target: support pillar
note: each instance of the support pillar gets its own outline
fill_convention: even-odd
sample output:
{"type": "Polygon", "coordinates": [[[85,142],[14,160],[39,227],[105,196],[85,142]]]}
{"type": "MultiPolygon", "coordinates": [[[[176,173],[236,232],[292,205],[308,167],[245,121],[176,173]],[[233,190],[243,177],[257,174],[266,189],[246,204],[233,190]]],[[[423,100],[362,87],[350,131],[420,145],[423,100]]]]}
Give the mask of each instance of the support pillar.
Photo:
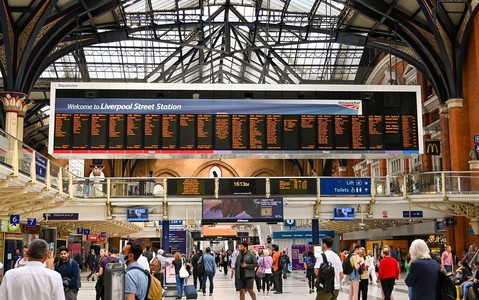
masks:
{"type": "Polygon", "coordinates": [[[439,109],[440,124],[441,132],[441,145],[442,167],[442,171],[451,171],[451,155],[450,151],[449,128],[449,122],[448,109],[446,104],[442,104],[439,109]]]}
{"type": "MultiPolygon", "coordinates": [[[[23,137],[24,136],[18,137],[18,115],[20,111],[23,111],[23,116],[28,107],[32,100],[25,101],[27,95],[21,92],[6,91],[4,92],[0,92],[0,98],[3,103],[4,109],[6,113],[6,118],[5,131],[12,136],[22,141],[23,137]]],[[[23,126],[21,133],[23,135],[23,126]]]]}
{"type": "Polygon", "coordinates": [[[468,169],[469,151],[470,153],[472,142],[472,138],[467,138],[469,132],[469,125],[468,114],[463,105],[464,99],[460,98],[455,98],[446,101],[449,119],[449,133],[455,133],[449,135],[450,165],[452,171],[462,171],[468,169]]]}
{"type": "Polygon", "coordinates": [[[169,220],[163,220],[162,223],[162,249],[167,253],[171,253],[170,249],[169,248],[169,224],[169,220]]]}
{"type": "Polygon", "coordinates": [[[319,220],[317,219],[312,219],[312,244],[319,244],[319,220]]]}

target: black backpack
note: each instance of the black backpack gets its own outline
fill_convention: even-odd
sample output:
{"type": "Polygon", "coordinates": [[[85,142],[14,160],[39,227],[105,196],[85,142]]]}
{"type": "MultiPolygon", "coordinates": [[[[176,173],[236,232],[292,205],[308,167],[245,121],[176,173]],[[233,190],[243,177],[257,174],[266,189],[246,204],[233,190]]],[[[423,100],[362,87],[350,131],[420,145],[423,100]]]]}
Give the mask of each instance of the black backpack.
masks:
{"type": "Polygon", "coordinates": [[[345,259],[342,264],[343,272],[344,275],[348,275],[352,273],[354,269],[352,265],[351,264],[351,258],[353,254],[354,253],[350,253],[345,259]]]}
{"type": "Polygon", "coordinates": [[[455,300],[456,298],[456,287],[452,280],[450,278],[445,272],[444,270],[440,270],[439,273],[438,283],[436,295],[436,300],[455,300]]]}
{"type": "Polygon", "coordinates": [[[335,271],[334,267],[332,266],[331,262],[328,261],[326,255],[323,253],[321,253],[323,260],[324,261],[320,264],[319,271],[319,275],[316,281],[316,288],[324,293],[333,293],[334,289],[335,271]]]}

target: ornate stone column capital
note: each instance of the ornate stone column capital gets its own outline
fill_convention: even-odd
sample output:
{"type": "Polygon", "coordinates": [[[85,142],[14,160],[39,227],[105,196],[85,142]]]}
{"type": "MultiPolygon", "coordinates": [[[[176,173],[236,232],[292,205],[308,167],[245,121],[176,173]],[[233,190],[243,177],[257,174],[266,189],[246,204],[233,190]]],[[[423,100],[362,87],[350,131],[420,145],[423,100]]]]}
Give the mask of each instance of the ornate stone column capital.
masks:
{"type": "Polygon", "coordinates": [[[4,92],[0,92],[0,98],[2,101],[6,112],[17,112],[21,111],[24,107],[25,105],[25,112],[28,107],[28,105],[33,101],[30,99],[24,103],[24,99],[25,100],[27,95],[26,94],[22,92],[8,91],[2,91],[4,92]]]}

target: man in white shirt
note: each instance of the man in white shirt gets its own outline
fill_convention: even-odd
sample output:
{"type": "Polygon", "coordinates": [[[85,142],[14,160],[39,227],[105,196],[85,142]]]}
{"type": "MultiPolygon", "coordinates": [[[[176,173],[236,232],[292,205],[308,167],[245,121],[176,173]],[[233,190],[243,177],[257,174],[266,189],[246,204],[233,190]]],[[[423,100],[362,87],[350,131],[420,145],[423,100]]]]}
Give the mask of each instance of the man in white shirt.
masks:
{"type": "MultiPolygon", "coordinates": [[[[332,238],[328,237],[324,237],[322,240],[322,249],[329,263],[331,263],[335,270],[334,287],[334,293],[325,293],[318,291],[316,298],[316,300],[335,300],[338,298],[340,286],[341,279],[343,275],[342,263],[338,255],[331,250],[333,243],[332,238]]],[[[320,266],[323,261],[322,255],[319,255],[316,259],[316,263],[314,267],[315,276],[319,276],[319,270],[320,266]]]]}
{"type": "Polygon", "coordinates": [[[5,300],[31,299],[40,300],[65,300],[62,279],[59,273],[44,267],[43,263],[48,258],[48,245],[43,239],[36,239],[29,245],[28,254],[28,261],[23,268],[12,269],[7,271],[0,286],[0,299],[5,300]]]}

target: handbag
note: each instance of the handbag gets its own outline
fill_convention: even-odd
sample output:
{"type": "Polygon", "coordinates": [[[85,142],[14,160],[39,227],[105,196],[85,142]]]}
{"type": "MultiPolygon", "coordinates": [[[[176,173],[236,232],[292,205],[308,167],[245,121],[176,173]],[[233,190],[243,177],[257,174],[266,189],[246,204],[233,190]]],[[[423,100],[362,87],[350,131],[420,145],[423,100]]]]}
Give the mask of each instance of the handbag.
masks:
{"type": "Polygon", "coordinates": [[[265,269],[263,264],[262,264],[257,268],[256,272],[256,276],[259,278],[264,278],[265,276],[265,269]]]}
{"type": "Polygon", "coordinates": [[[190,274],[189,273],[186,269],[185,265],[183,264],[179,271],[179,277],[181,278],[185,278],[189,277],[190,274]]]}

